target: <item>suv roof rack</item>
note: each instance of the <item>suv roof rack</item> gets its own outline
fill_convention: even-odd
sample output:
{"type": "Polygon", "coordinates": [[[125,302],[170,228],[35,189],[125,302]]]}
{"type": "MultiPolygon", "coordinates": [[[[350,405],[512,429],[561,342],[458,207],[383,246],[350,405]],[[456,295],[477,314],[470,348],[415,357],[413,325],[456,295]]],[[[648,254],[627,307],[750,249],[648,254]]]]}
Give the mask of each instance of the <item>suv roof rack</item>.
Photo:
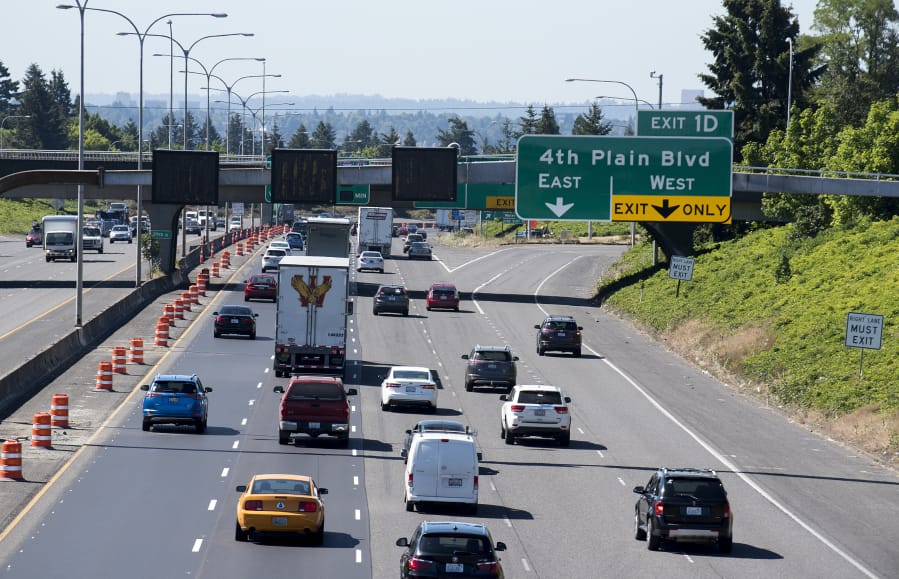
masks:
{"type": "Polygon", "coordinates": [[[659,470],[661,470],[666,474],[673,471],[677,472],[699,474],[710,474],[714,476],[719,476],[715,470],[707,468],[683,467],[663,467],[659,470]]]}

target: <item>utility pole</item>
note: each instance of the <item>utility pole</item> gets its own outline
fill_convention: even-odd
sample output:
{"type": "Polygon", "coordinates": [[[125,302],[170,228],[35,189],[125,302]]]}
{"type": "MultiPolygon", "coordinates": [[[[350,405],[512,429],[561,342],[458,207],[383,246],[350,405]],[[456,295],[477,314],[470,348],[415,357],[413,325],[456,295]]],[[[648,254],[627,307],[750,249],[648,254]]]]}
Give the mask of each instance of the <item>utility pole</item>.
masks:
{"type": "Polygon", "coordinates": [[[658,108],[662,110],[663,86],[663,74],[656,75],[655,71],[650,72],[650,78],[657,78],[658,80],[659,91],[658,104],[658,108]]]}

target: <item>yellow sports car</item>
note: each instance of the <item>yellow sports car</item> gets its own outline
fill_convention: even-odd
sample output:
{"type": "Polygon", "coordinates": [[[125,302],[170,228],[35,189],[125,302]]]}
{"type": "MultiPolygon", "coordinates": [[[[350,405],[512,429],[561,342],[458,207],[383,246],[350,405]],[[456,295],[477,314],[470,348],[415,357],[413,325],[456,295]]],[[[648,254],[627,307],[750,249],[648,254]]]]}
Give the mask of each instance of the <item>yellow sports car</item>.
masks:
{"type": "Polygon", "coordinates": [[[325,518],[324,505],[320,496],[328,493],[327,489],[318,487],[311,477],[291,474],[257,474],[251,479],[249,484],[236,486],[236,490],[242,493],[238,501],[235,540],[240,541],[247,541],[261,534],[294,534],[310,537],[313,543],[319,545],[323,544],[325,518]]]}

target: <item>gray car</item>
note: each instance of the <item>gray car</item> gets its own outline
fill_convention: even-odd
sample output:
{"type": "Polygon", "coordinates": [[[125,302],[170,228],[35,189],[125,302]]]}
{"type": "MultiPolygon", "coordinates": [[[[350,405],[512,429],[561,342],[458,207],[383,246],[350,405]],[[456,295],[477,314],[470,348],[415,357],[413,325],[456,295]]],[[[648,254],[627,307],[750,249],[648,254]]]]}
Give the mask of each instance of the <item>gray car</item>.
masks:
{"type": "Polygon", "coordinates": [[[373,301],[373,314],[376,315],[387,312],[398,313],[407,316],[409,312],[409,298],[405,286],[401,285],[383,285],[378,288],[375,294],[373,301]]]}
{"type": "Polygon", "coordinates": [[[432,260],[432,250],[428,243],[424,242],[412,242],[408,251],[408,259],[421,259],[432,260]]]}

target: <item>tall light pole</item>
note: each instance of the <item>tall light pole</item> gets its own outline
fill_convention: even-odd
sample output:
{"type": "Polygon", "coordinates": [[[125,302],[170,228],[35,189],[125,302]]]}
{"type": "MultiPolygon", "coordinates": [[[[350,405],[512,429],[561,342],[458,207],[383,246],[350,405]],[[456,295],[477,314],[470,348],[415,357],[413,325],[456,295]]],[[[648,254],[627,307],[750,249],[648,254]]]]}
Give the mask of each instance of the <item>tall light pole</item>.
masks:
{"type": "MultiPolygon", "coordinates": [[[[227,112],[228,118],[226,134],[226,153],[230,153],[230,145],[229,140],[230,136],[231,96],[234,86],[241,80],[249,78],[259,78],[263,75],[247,75],[238,78],[229,85],[222,77],[215,75],[210,75],[211,77],[219,80],[226,89],[218,89],[211,87],[206,88],[210,90],[220,90],[227,93],[228,97],[227,101],[214,101],[217,102],[226,102],[228,107],[227,112]]],[[[267,76],[276,77],[281,77],[280,73],[267,76]]],[[[258,58],[257,61],[264,61],[264,58],[258,58]]]]}
{"type": "Polygon", "coordinates": [[[625,82],[616,80],[605,80],[581,78],[569,78],[564,80],[567,82],[584,82],[607,83],[612,83],[622,85],[628,88],[632,92],[635,106],[635,112],[634,125],[636,128],[637,117],[636,119],[639,109],[639,99],[635,91],[632,86],[625,82]]]}
{"type": "Polygon", "coordinates": [[[3,148],[3,135],[2,128],[4,123],[9,119],[24,119],[31,118],[31,115],[11,115],[3,118],[0,122],[0,150],[4,149],[3,148]]]}
{"type": "MultiPolygon", "coordinates": [[[[254,33],[226,33],[204,36],[199,38],[186,48],[176,39],[169,35],[157,34],[146,34],[146,36],[151,36],[169,39],[173,43],[177,45],[182,52],[184,57],[185,78],[184,79],[184,122],[183,149],[187,151],[188,145],[188,138],[187,134],[189,125],[187,121],[188,109],[188,81],[189,59],[190,51],[200,42],[205,39],[226,37],[241,36],[249,37],[254,36],[254,33]]],[[[119,33],[123,35],[129,33],[119,33]]]]}
{"type": "Polygon", "coordinates": [[[788,37],[787,41],[789,45],[789,64],[788,87],[787,110],[786,124],[787,130],[789,129],[790,121],[791,98],[792,80],[793,56],[793,43],[792,38],[788,37]]]}
{"type": "MultiPolygon", "coordinates": [[[[264,150],[265,138],[265,127],[260,122],[260,139],[261,143],[260,148],[260,154],[264,156],[265,154],[264,150]]],[[[254,121],[253,130],[253,134],[255,135],[255,129],[257,113],[258,113],[263,109],[259,108],[253,109],[249,107],[246,109],[250,111],[254,121]]],[[[270,106],[293,106],[296,104],[292,102],[284,102],[280,103],[270,103],[270,106]]],[[[251,154],[255,154],[255,136],[252,149],[251,154]]],[[[277,92],[289,92],[287,91],[274,91],[277,92]]]]}
{"type": "MultiPolygon", "coordinates": [[[[634,101],[633,97],[624,97],[605,95],[599,95],[593,98],[598,99],[610,99],[625,100],[629,100],[634,101]]],[[[640,103],[642,103],[648,106],[653,109],[655,109],[655,105],[643,99],[638,99],[640,103]]]]}
{"type": "Polygon", "coordinates": [[[650,78],[657,78],[658,80],[659,91],[658,108],[660,111],[662,108],[663,83],[663,74],[656,75],[656,71],[651,71],[650,78]]]}

